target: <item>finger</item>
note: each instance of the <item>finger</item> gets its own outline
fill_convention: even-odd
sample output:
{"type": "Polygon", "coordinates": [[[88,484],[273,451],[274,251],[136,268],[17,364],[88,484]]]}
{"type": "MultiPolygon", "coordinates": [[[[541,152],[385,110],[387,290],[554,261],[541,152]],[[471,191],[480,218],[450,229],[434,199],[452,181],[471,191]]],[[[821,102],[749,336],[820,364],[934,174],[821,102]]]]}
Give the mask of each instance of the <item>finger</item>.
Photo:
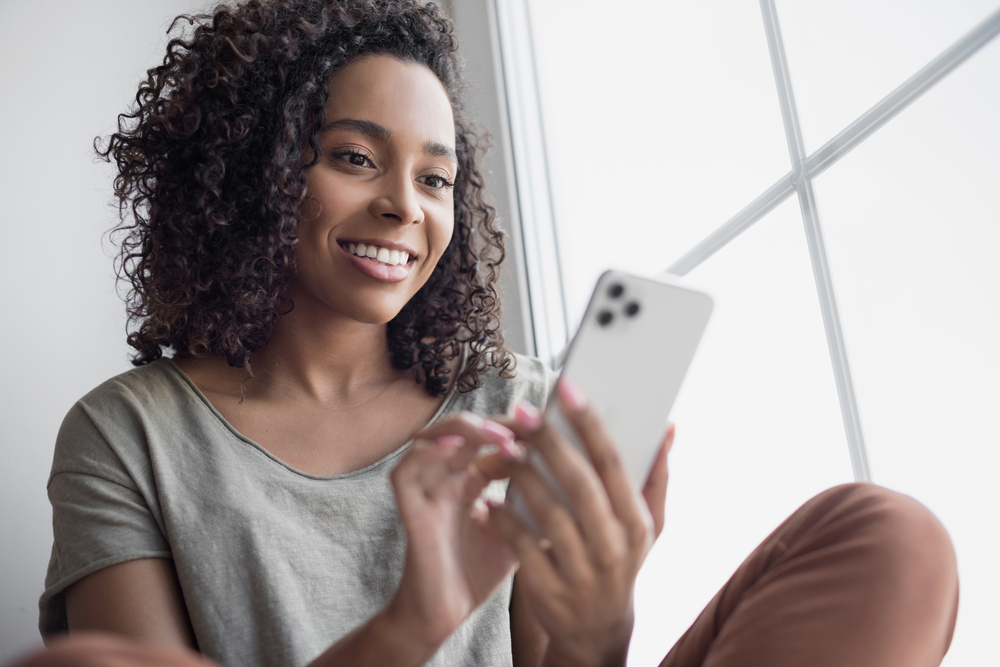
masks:
{"type": "Polygon", "coordinates": [[[553,597],[561,581],[546,551],[541,548],[538,541],[505,506],[488,502],[491,523],[517,557],[520,564],[519,574],[534,592],[544,598],[553,597]]]}
{"type": "Polygon", "coordinates": [[[555,496],[549,486],[529,464],[520,464],[512,467],[511,484],[522,493],[533,515],[538,521],[543,533],[551,546],[552,555],[564,579],[569,582],[579,582],[586,579],[590,570],[588,554],[576,522],[568,510],[555,496]]]}
{"type": "Polygon", "coordinates": [[[489,480],[495,480],[509,478],[511,471],[512,459],[500,452],[492,452],[478,457],[473,461],[473,465],[477,468],[482,475],[489,480]]]}
{"type": "Polygon", "coordinates": [[[510,416],[491,417],[491,419],[509,429],[515,434],[515,438],[523,441],[528,439],[530,434],[538,430],[543,422],[540,409],[528,402],[522,399],[515,404],[514,413],[510,416]]]}
{"type": "Polygon", "coordinates": [[[457,435],[462,437],[468,442],[476,442],[502,445],[514,439],[514,433],[509,429],[494,421],[485,419],[468,411],[464,411],[455,415],[450,416],[435,423],[416,434],[415,439],[435,440],[440,437],[448,435],[457,435]]]}
{"type": "Polygon", "coordinates": [[[653,519],[653,535],[654,539],[659,536],[663,529],[665,518],[665,501],[668,483],[668,454],[674,441],[675,426],[670,424],[659,449],[643,489],[642,494],[646,501],[653,519]]]}
{"type": "Polygon", "coordinates": [[[461,437],[459,436],[442,436],[434,442],[439,443],[445,442],[437,445],[441,447],[453,449],[453,453],[448,457],[447,464],[450,471],[456,472],[467,470],[472,463],[479,455],[480,450],[486,444],[480,441],[463,441],[460,447],[455,447],[450,442],[451,438],[461,437]]]}
{"type": "Polygon", "coordinates": [[[579,388],[569,380],[559,379],[557,386],[557,394],[561,411],[577,434],[586,449],[595,472],[600,479],[614,513],[623,524],[633,548],[645,550],[649,528],[646,513],[639,503],[636,491],[629,480],[624,465],[615,445],[599,417],[579,388]]]}
{"type": "Polygon", "coordinates": [[[583,453],[567,441],[556,431],[542,421],[540,413],[532,406],[522,402],[516,406],[515,419],[528,435],[526,442],[540,454],[556,482],[565,494],[583,534],[585,542],[600,551],[606,552],[620,540],[620,532],[614,530],[615,516],[602,483],[583,453]]]}

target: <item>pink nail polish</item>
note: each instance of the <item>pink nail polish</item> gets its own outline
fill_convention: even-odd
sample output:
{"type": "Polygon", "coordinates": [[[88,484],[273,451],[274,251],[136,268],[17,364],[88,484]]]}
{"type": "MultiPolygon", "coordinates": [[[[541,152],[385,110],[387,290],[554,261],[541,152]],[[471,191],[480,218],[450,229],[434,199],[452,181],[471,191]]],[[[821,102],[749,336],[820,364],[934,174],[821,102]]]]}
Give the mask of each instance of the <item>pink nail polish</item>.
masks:
{"type": "Polygon", "coordinates": [[[465,440],[462,436],[456,435],[447,435],[436,438],[435,444],[441,448],[452,449],[460,447],[465,444],[465,440]]]}
{"type": "Polygon", "coordinates": [[[560,399],[563,405],[573,411],[580,411],[587,407],[587,400],[581,389],[578,386],[567,379],[560,379],[558,383],[560,399]]]}
{"type": "Polygon", "coordinates": [[[515,419],[519,425],[532,432],[541,426],[542,421],[540,413],[533,405],[523,400],[516,403],[514,414],[515,419]]]}

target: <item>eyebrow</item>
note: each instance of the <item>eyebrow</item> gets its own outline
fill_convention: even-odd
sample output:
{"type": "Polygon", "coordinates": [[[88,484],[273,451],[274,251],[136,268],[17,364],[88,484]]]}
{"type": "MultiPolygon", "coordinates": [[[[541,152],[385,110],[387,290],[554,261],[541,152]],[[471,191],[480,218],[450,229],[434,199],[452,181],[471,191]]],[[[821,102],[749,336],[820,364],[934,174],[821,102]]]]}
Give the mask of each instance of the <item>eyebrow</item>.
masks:
{"type": "Polygon", "coordinates": [[[434,157],[446,157],[448,158],[457,165],[458,163],[458,157],[455,150],[439,142],[429,141],[424,144],[423,149],[424,154],[434,157]]]}
{"type": "MultiPolygon", "coordinates": [[[[342,130],[353,132],[367,136],[381,143],[388,142],[392,134],[391,130],[374,122],[363,120],[346,118],[337,120],[324,125],[323,131],[342,130]]],[[[433,157],[446,157],[458,165],[458,158],[455,150],[439,142],[429,141],[422,146],[424,154],[433,157]]]]}

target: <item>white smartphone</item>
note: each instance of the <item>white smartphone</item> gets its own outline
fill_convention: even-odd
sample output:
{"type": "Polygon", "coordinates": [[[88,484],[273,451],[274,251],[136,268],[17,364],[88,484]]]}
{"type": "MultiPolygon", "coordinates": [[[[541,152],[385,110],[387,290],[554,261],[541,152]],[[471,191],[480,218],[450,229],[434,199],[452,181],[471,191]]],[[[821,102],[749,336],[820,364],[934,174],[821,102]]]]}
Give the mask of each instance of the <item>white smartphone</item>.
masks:
{"type": "MultiPolygon", "coordinates": [[[[633,488],[642,489],[666,431],[669,414],[714,307],[710,295],[677,284],[666,278],[648,278],[607,270],[599,279],[579,328],[568,349],[561,375],[581,388],[617,446],[633,488]]],[[[563,416],[555,396],[550,396],[545,414],[546,421],[579,449],[585,451],[575,432],[563,416]]],[[[542,533],[523,496],[516,487],[511,487],[506,504],[527,527],[540,537],[542,533]]],[[[557,499],[569,506],[567,499],[538,454],[531,452],[530,461],[548,483],[557,499]]]]}

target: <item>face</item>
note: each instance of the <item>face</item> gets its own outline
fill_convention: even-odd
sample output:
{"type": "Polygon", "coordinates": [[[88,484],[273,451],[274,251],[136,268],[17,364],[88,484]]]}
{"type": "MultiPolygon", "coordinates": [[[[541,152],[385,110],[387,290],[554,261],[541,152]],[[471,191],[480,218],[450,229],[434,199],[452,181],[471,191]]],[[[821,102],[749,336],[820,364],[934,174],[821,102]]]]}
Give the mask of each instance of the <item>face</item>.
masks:
{"type": "Polygon", "coordinates": [[[332,78],[326,111],[328,124],[318,139],[324,157],[305,174],[309,199],[301,210],[297,249],[297,274],[290,291],[296,308],[313,307],[334,312],[360,322],[384,324],[393,318],[428,279],[450,240],[454,226],[453,185],[457,172],[454,121],[451,106],[442,84],[427,67],[381,55],[369,56],[344,68],[332,78]]]}

